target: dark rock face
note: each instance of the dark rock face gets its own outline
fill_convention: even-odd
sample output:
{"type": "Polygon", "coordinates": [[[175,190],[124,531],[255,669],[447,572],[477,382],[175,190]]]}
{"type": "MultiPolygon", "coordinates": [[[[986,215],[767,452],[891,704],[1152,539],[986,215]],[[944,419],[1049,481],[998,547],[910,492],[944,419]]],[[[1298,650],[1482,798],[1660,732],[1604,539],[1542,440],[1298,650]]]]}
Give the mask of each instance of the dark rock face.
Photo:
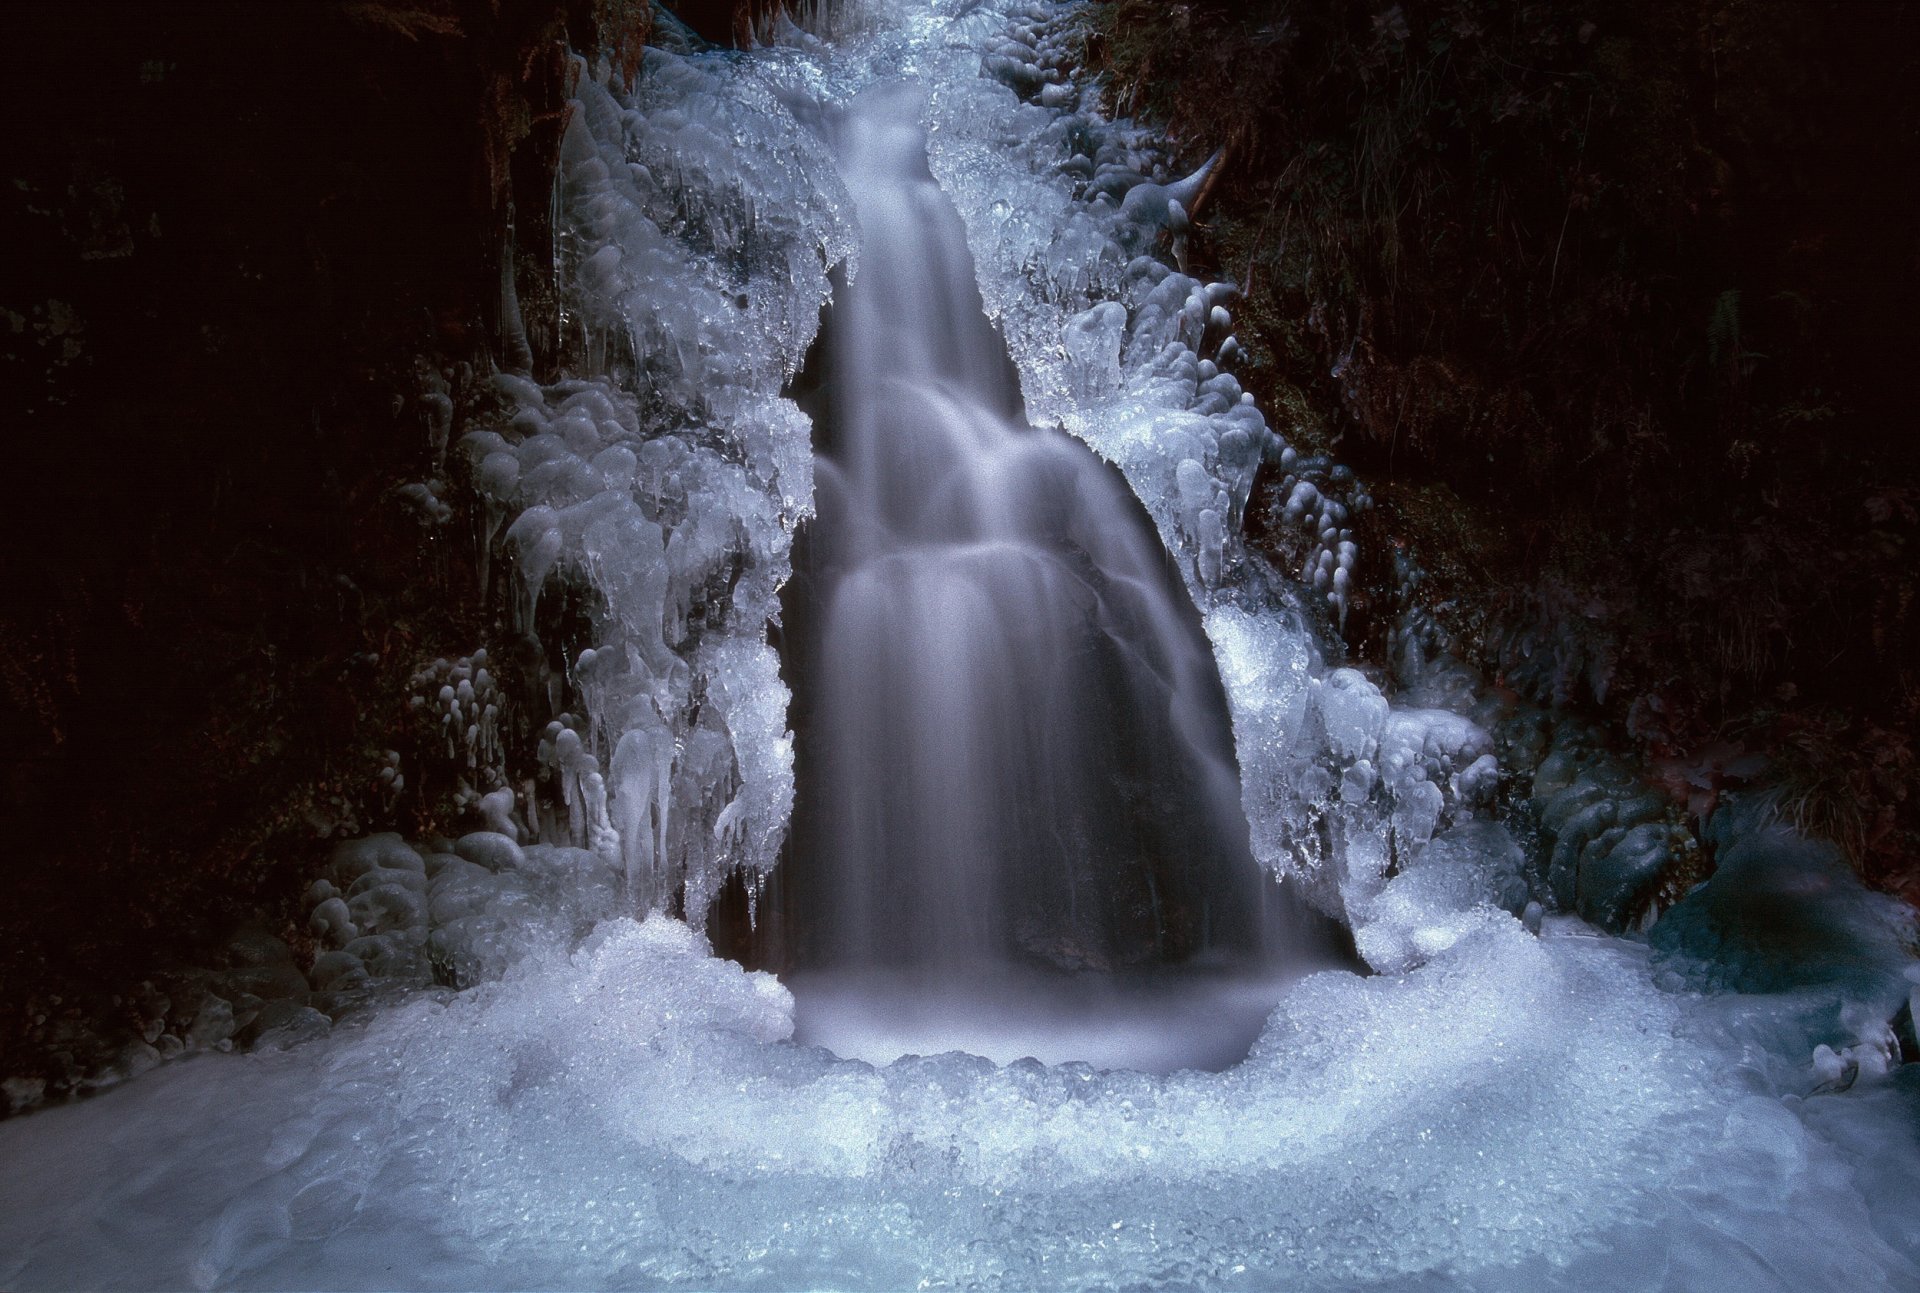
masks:
{"type": "Polygon", "coordinates": [[[12,824],[0,956],[0,1047],[77,1012],[111,1010],[107,995],[258,911],[284,923],[318,837],[420,811],[371,784],[404,705],[405,678],[421,659],[470,649],[484,637],[470,542],[426,523],[395,487],[433,475],[432,436],[494,345],[509,229],[537,367],[553,364],[555,327],[544,224],[565,103],[566,46],[600,50],[630,73],[647,32],[648,7],[611,0],[513,0],[497,5],[345,0],[318,4],[55,5],[10,10],[0,42],[0,244],[0,405],[9,413],[9,500],[0,531],[0,809],[12,824]]]}
{"type": "MultiPolygon", "coordinates": [[[[1246,377],[1291,436],[1359,469],[1381,505],[1366,519],[1363,549],[1383,557],[1398,542],[1427,570],[1426,608],[1528,696],[1620,726],[1697,816],[1758,752],[1804,826],[1837,839],[1874,883],[1920,895],[1920,801],[1910,793],[1920,732],[1920,591],[1911,554],[1920,538],[1920,470],[1905,378],[1920,280],[1911,234],[1920,213],[1920,122],[1911,92],[1920,6],[1811,0],[1632,0],[1601,9],[1569,0],[1379,4],[1286,0],[1176,5],[1112,0],[1094,6],[1091,51],[1112,73],[1115,106],[1169,123],[1197,159],[1224,145],[1229,155],[1190,241],[1202,268],[1249,287],[1235,325],[1253,360],[1246,377]]],[[[1369,564],[1348,633],[1363,652],[1381,651],[1399,594],[1386,559],[1369,564]]],[[[1249,522],[1279,504],[1271,478],[1257,487],[1249,522]]]]}

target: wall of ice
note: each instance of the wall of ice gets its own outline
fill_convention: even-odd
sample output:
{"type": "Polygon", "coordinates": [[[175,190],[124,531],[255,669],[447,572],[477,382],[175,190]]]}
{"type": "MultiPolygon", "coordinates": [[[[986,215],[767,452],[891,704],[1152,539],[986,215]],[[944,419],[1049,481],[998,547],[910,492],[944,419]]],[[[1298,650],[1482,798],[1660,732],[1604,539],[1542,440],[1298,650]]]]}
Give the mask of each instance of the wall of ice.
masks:
{"type": "MultiPolygon", "coordinates": [[[[1031,421],[1063,426],[1117,465],[1146,506],[1201,612],[1231,699],[1246,813],[1258,860],[1332,914],[1355,922],[1395,866],[1412,860],[1435,832],[1484,812],[1500,770],[1469,693],[1433,705],[1386,699],[1383,676],[1341,668],[1325,655],[1349,609],[1360,553],[1352,522],[1371,502],[1349,470],[1293,448],[1236,381],[1235,286],[1183,274],[1191,215],[1212,164],[1177,174],[1152,132],[1106,118],[1072,66],[1073,5],[941,4],[860,10],[831,45],[783,21],[773,44],[747,59],[651,50],[631,89],[580,63],[557,195],[569,379],[544,387],[513,373],[491,379],[501,413],[469,422],[449,475],[472,486],[484,548],[500,556],[514,633],[540,633],[543,601],[586,590],[591,642],[562,641],[554,708],[538,747],[539,775],[516,784],[481,760],[467,798],[496,831],[591,849],[620,865],[636,907],[662,906],[699,922],[731,873],[755,892],[777,857],[794,796],[786,691],[766,639],[795,526],[811,512],[809,425],[781,391],[813,339],[835,266],[857,275],[852,209],[810,121],[874,79],[908,74],[931,84],[930,164],[963,213],[986,304],[1017,359],[1031,421]],[[1279,475],[1300,566],[1274,571],[1240,537],[1248,498],[1262,462],[1279,475]]],[[[474,666],[459,663],[426,704],[472,747],[489,728],[474,666]]],[[[445,509],[446,481],[419,485],[427,504],[445,509]]]]}
{"type": "MultiPolygon", "coordinates": [[[[933,82],[931,164],[964,213],[987,304],[1018,359],[1032,420],[1063,425],[1118,465],[1153,517],[1203,615],[1232,699],[1247,811],[1260,862],[1305,884],[1323,909],[1352,918],[1393,864],[1484,801],[1494,775],[1486,736],[1461,714],[1388,707],[1373,679],[1328,668],[1320,645],[1347,612],[1359,552],[1350,522],[1370,501],[1347,470],[1289,447],[1234,379],[1233,287],[1180,274],[1192,205],[1207,172],[1172,177],[1151,133],[1105,119],[1069,68],[1071,6],[933,5],[852,24],[862,35],[831,46],[785,23],[778,44],[747,60],[651,51],[631,91],[581,64],[557,196],[570,378],[544,388],[514,373],[492,378],[503,413],[468,430],[452,456],[479,501],[483,545],[504,557],[514,631],[535,634],[555,585],[590,589],[591,645],[567,644],[560,689],[578,702],[546,725],[534,781],[478,776],[470,797],[495,830],[590,849],[620,864],[637,907],[660,905],[698,922],[731,872],[762,882],[776,858],[793,798],[785,687],[765,638],[795,527],[811,510],[809,425],[780,391],[812,340],[836,265],[856,274],[850,207],[808,119],[878,76],[909,74],[933,82]],[[1248,553],[1239,535],[1253,476],[1263,459],[1285,474],[1286,516],[1304,538],[1301,568],[1282,576],[1248,553]]],[[[486,707],[458,694],[428,698],[472,744],[486,725],[486,707]]]]}
{"type": "Polygon", "coordinates": [[[778,99],[779,80],[733,60],[649,51],[631,90],[579,62],[556,195],[568,378],[545,387],[512,372],[492,378],[504,412],[465,433],[457,448],[483,515],[482,543],[505,556],[513,631],[539,634],[542,601],[560,587],[589,590],[591,643],[564,643],[564,693],[580,704],[549,722],[537,751],[542,776],[522,786],[481,787],[489,822],[507,835],[586,848],[617,864],[635,909],[673,909],[698,925],[727,876],[740,872],[755,890],[776,861],[794,796],[787,696],[767,634],[788,569],[792,530],[812,509],[810,423],[781,392],[817,331],[832,268],[848,263],[854,244],[845,195],[820,143],[778,99]]]}

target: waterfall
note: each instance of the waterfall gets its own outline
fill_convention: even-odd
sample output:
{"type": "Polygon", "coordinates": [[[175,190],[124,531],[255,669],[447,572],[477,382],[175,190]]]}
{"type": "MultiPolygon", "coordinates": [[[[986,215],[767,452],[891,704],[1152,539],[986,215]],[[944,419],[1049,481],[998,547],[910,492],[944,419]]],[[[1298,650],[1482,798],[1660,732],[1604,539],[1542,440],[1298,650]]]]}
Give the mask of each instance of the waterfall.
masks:
{"type": "Polygon", "coordinates": [[[864,92],[833,124],[836,159],[862,228],[859,274],[837,293],[827,340],[825,388],[815,410],[824,460],[816,466],[818,518],[807,585],[813,718],[801,738],[802,811],[809,813],[793,886],[815,891],[801,923],[822,925],[819,960],[946,969],[1018,958],[1075,968],[1182,959],[1206,951],[1254,952],[1261,882],[1248,848],[1225,702],[1200,625],[1144,513],[1117,475],[1078,441],[1025,424],[1015,371],[983,311],[960,218],[927,169],[923,87],[897,81],[864,92]]]}
{"type": "MultiPolygon", "coordinates": [[[[0,1122],[0,1287],[1130,1288],[1510,1291],[1920,1288],[1920,1080],[1888,1022],[1913,1015],[1912,913],[1774,831],[1727,848],[1720,873],[1636,942],[1541,909],[1523,850],[1498,821],[1500,764],[1474,679],[1430,664],[1401,678],[1332,665],[1366,497],[1335,464],[1286,443],[1236,383],[1230,284],[1198,282],[1154,259],[1181,183],[1147,131],[1106,119],[1071,67],[1077,7],[1030,0],[892,0],[834,44],[788,27],[777,46],[740,54],[650,52],[635,84],[583,68],[561,161],[568,313],[588,366],[548,386],[499,374],[497,414],[456,443],[522,633],[568,596],[580,602],[555,675],[580,701],[540,739],[543,788],[473,785],[491,832],[342,842],[310,895],[317,954],[300,998],[359,1021],[298,1045],[287,1003],[246,1054],[220,1054],[281,973],[239,944],[186,1031],[201,1051],[96,1098],[0,1122]],[[780,978],[714,954],[705,934],[713,904],[761,879],[820,935],[780,978]],[[1333,971],[1274,986],[1297,943],[1268,925],[1280,874],[1347,919],[1374,975],[1333,971]],[[830,1037],[885,979],[917,1057],[874,1066],[830,1037]],[[1237,539],[1257,466],[1284,497],[1291,581],[1237,539]],[[1013,985],[1031,1009],[1019,1040],[991,1047],[948,1007],[1013,985]],[[1776,981],[1781,913],[1847,978],[1776,981]],[[823,994],[811,977],[857,974],[868,996],[823,994]],[[828,339],[803,368],[830,293],[828,339]]],[[[504,647],[422,669],[420,709],[477,779],[515,734],[497,706],[524,651],[504,647]]],[[[1564,751],[1540,761],[1531,786],[1589,807],[1607,790],[1564,751]]]]}

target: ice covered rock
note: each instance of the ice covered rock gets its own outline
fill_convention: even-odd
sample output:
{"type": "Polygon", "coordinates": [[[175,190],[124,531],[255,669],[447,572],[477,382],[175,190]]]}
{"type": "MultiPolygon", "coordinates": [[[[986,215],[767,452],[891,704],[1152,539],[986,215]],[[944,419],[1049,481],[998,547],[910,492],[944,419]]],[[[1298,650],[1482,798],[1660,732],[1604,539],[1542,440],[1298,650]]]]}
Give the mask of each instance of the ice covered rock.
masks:
{"type": "Polygon", "coordinates": [[[455,852],[460,858],[495,872],[519,869],[524,863],[525,856],[519,845],[507,835],[492,831],[468,833],[455,843],[455,852]]]}
{"type": "MultiPolygon", "coordinates": [[[[470,477],[514,572],[516,630],[535,634],[550,582],[592,588],[593,640],[568,677],[548,679],[553,713],[567,687],[578,689],[586,714],[549,730],[541,745],[540,803],[515,804],[483,753],[475,806],[499,837],[585,847],[623,863],[637,904],[703,903],[734,870],[764,876],[776,857],[791,789],[782,681],[756,664],[788,565],[792,528],[812,510],[809,423],[779,391],[807,351],[829,293],[828,270],[849,262],[855,241],[845,195],[806,117],[808,96],[782,63],[733,68],[703,56],[648,49],[645,73],[628,89],[580,65],[561,157],[561,237],[565,303],[583,338],[578,375],[545,388],[516,375],[495,376],[505,423],[474,428],[462,441],[470,477]],[[742,727],[700,735],[703,697],[751,688],[767,690],[726,710],[742,727]],[[729,768],[675,766],[685,753],[712,754],[716,734],[729,768]],[[702,779],[739,784],[739,794],[708,804],[702,779]],[[700,781],[698,802],[680,796],[700,781]]],[[[442,699],[452,733],[476,726],[458,687],[442,699]]],[[[488,754],[498,717],[475,734],[488,754]]]]}
{"type": "MultiPolygon", "coordinates": [[[[317,956],[309,974],[329,1011],[367,990],[417,987],[429,982],[464,988],[499,977],[526,956],[568,947],[622,908],[626,891],[618,865],[598,852],[565,846],[523,846],[495,832],[472,832],[453,844],[454,852],[421,851],[392,835],[342,843],[336,850],[335,874],[343,875],[365,865],[344,898],[334,893],[314,905],[309,923],[331,947],[317,956]],[[422,867],[379,866],[380,861],[404,863],[410,856],[422,867]]],[[[306,996],[285,989],[307,982],[290,963],[276,963],[274,983],[241,979],[262,970],[230,970],[219,982],[266,989],[260,994],[301,1004],[306,996]]],[[[302,1023],[284,1038],[288,1044],[305,1039],[310,1031],[302,1023]]]]}
{"type": "Polygon", "coordinates": [[[1578,865],[1578,911],[1585,918],[1604,927],[1620,928],[1646,906],[1647,899],[1672,861],[1682,834],[1667,822],[1646,821],[1626,829],[1607,842],[1612,833],[1583,847],[1578,865]]]}
{"type": "Polygon", "coordinates": [[[1657,916],[1653,898],[1663,881],[1695,848],[1687,833],[1676,825],[1664,799],[1621,759],[1592,743],[1587,733],[1574,724],[1563,724],[1548,752],[1538,762],[1532,782],[1531,806],[1549,846],[1547,882],[1555,906],[1616,931],[1657,916]]]}
{"type": "Polygon", "coordinates": [[[275,1051],[313,1041],[327,1035],[331,1028],[331,1020],[327,1015],[308,1006],[288,1001],[266,1004],[236,1039],[247,1048],[257,1051],[275,1051]]]}
{"type": "Polygon", "coordinates": [[[1668,911],[1650,931],[1651,944],[1689,981],[1750,993],[1780,992],[1812,985],[1826,985],[1872,1005],[1880,1018],[1891,1018],[1911,987],[1903,976],[1914,932],[1912,908],[1865,888],[1832,846],[1803,836],[1782,823],[1741,830],[1724,841],[1714,875],[1668,911]]]}

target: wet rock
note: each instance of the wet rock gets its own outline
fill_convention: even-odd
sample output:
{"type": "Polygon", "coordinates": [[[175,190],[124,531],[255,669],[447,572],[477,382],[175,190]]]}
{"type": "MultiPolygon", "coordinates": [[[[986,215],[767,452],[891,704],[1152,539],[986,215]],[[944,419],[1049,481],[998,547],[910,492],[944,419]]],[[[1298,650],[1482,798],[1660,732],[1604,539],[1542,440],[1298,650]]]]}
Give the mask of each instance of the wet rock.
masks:
{"type": "Polygon", "coordinates": [[[1580,900],[1577,909],[1584,918],[1608,928],[1621,928],[1643,911],[1675,854],[1674,828],[1663,822],[1643,822],[1621,833],[1600,855],[1589,859],[1583,854],[1579,879],[1580,900]]]}
{"type": "Polygon", "coordinates": [[[4,1100],[8,1115],[23,1113],[39,1106],[45,1099],[47,1084],[43,1078],[11,1077],[0,1082],[0,1100],[4,1100]]]}
{"type": "Polygon", "coordinates": [[[113,1086],[149,1071],[163,1062],[163,1057],[158,1049],[141,1041],[131,1041],[121,1048],[108,1063],[91,1074],[80,1085],[81,1090],[98,1090],[113,1086]]]}
{"type": "Polygon", "coordinates": [[[287,1001],[276,1001],[263,1006],[251,1023],[236,1036],[236,1042],[250,1050],[263,1051],[279,1050],[324,1036],[331,1030],[331,1020],[317,1009],[287,1001]]]}
{"type": "Polygon", "coordinates": [[[1914,926],[1914,910],[1893,899],[1867,891],[1833,846],[1801,835],[1782,824],[1721,836],[1719,865],[1714,875],[1673,907],[1650,931],[1649,941],[1672,970],[1692,985],[1761,994],[1817,985],[1833,987],[1870,1005],[1881,1019],[1891,1019],[1913,986],[1904,978],[1914,926]]]}
{"type": "Polygon", "coordinates": [[[232,1037],[236,1029],[235,1015],[233,1003],[217,995],[208,993],[182,1040],[189,1048],[198,1049],[212,1048],[232,1037]]]}
{"type": "Polygon", "coordinates": [[[323,952],[316,958],[312,970],[312,981],[317,988],[329,992],[338,992],[362,985],[369,979],[366,964],[357,956],[342,949],[323,952]]]}

